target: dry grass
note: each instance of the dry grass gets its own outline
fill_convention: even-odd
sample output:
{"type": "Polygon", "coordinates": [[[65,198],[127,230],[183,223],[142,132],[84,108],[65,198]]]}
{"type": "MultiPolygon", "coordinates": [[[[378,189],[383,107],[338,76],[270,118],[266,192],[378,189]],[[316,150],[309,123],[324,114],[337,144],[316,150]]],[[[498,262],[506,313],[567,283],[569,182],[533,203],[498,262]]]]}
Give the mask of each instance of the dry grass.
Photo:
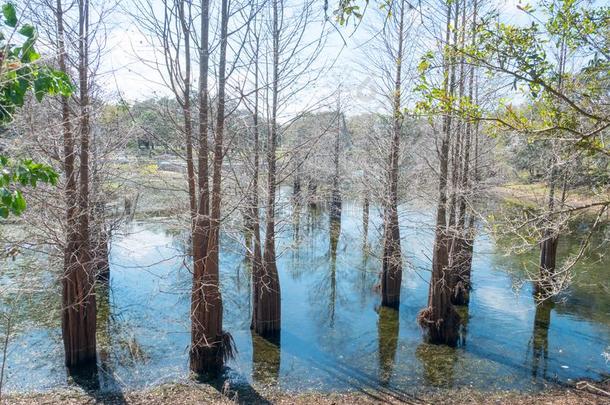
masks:
{"type": "MultiPolygon", "coordinates": [[[[547,186],[541,183],[535,183],[531,184],[507,184],[500,186],[493,187],[489,190],[494,194],[498,195],[506,199],[521,203],[526,206],[531,205],[536,206],[540,206],[545,204],[548,197],[548,190],[547,186]]],[[[578,207],[610,200],[610,189],[599,190],[595,193],[586,188],[582,187],[568,192],[566,202],[568,206],[578,207]]]]}
{"type": "MultiPolygon", "coordinates": [[[[589,385],[583,389],[570,388],[556,389],[540,393],[528,394],[511,391],[484,392],[467,389],[444,390],[434,393],[411,394],[390,392],[307,393],[294,394],[273,389],[263,389],[259,391],[252,389],[232,391],[227,385],[215,388],[209,385],[190,383],[166,385],[145,390],[129,392],[123,394],[98,396],[75,390],[58,391],[40,394],[29,394],[10,396],[2,403],[18,405],[61,404],[63,405],[116,404],[149,405],[168,404],[192,405],[199,404],[284,404],[307,405],[372,404],[408,404],[419,405],[432,404],[455,405],[475,404],[530,405],[552,404],[559,405],[593,405],[610,404],[610,398],[589,385]]],[[[602,389],[607,390],[608,382],[602,389]]]]}

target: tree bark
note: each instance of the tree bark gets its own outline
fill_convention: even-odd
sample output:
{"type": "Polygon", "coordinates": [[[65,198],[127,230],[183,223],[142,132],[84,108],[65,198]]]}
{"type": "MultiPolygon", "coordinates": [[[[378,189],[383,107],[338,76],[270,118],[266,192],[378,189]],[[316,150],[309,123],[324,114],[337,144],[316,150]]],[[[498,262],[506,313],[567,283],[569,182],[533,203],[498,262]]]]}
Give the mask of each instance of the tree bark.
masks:
{"type": "Polygon", "coordinates": [[[219,284],[219,236],[220,230],[222,166],[224,151],[223,140],[224,134],[225,112],[226,62],[226,54],[228,38],[228,0],[222,0],[221,8],[220,56],[219,56],[217,112],[214,142],[213,170],[210,214],[206,253],[203,261],[204,269],[202,290],[203,294],[203,307],[197,310],[202,311],[203,320],[197,319],[201,326],[197,329],[198,335],[193,338],[191,350],[191,370],[197,373],[207,372],[216,374],[221,370],[226,359],[232,357],[233,345],[230,335],[222,330],[223,314],[223,307],[219,284]]]}
{"type": "Polygon", "coordinates": [[[400,293],[402,278],[402,263],[397,204],[398,200],[398,164],[400,145],[400,135],[403,118],[401,107],[401,85],[404,27],[404,9],[406,5],[403,0],[400,5],[398,50],[397,55],[394,87],[393,112],[393,134],[389,159],[389,191],[384,216],[384,250],[382,262],[381,291],[382,298],[381,305],[398,309],[400,302],[400,293]]]}
{"type": "Polygon", "coordinates": [[[206,365],[201,353],[206,344],[206,314],[208,310],[205,293],[205,259],[207,255],[207,237],[209,229],[209,198],[208,175],[208,122],[209,118],[208,105],[208,80],[209,46],[208,42],[209,28],[209,0],[202,0],[201,5],[202,10],[201,21],[201,33],[199,54],[200,60],[199,95],[199,129],[198,180],[199,196],[196,215],[194,219],[192,243],[193,259],[193,276],[191,300],[191,334],[190,367],[194,373],[202,373],[206,371],[206,365]]]}
{"type": "Polygon", "coordinates": [[[258,190],[259,184],[260,151],[259,128],[259,62],[260,40],[256,33],[255,55],[254,86],[255,86],[253,116],[254,154],[251,202],[249,217],[250,232],[252,236],[252,310],[251,329],[256,331],[256,326],[259,322],[260,312],[260,294],[264,286],[264,271],[262,259],[262,251],[260,229],[259,206],[259,194],[258,190]]]}
{"type": "MultiPolygon", "coordinates": [[[[439,344],[456,345],[458,338],[458,327],[459,317],[451,302],[451,289],[449,283],[450,270],[449,265],[449,241],[447,218],[447,186],[448,178],[449,146],[451,135],[451,113],[450,108],[446,106],[447,111],[443,118],[443,124],[442,128],[443,136],[441,144],[439,160],[439,191],[432,264],[432,270],[429,288],[428,306],[419,313],[418,322],[425,331],[427,340],[432,343],[439,344]]],[[[446,58],[444,72],[444,91],[449,100],[453,94],[455,83],[455,66],[446,58]],[[451,78],[447,79],[450,72],[451,78]]],[[[446,43],[449,44],[451,27],[451,5],[447,6],[446,43]]],[[[458,2],[456,2],[456,15],[458,12],[458,2]]]]}
{"type": "MultiPolygon", "coordinates": [[[[91,256],[89,234],[89,161],[90,112],[88,74],[88,52],[89,4],[87,0],[80,0],[78,4],[79,10],[79,62],[78,71],[79,77],[80,137],[80,163],[79,170],[80,182],[77,193],[74,163],[74,142],[70,120],[70,113],[67,99],[62,99],[62,116],[64,136],[64,168],[67,180],[66,188],[67,210],[67,239],[64,255],[65,273],[62,279],[62,334],[64,343],[66,367],[73,368],[96,364],[96,303],[94,287],[94,278],[91,272],[91,256]]],[[[65,57],[63,13],[61,1],[57,0],[57,7],[59,58],[60,69],[67,73],[65,57]]]]}
{"type": "MultiPolygon", "coordinates": [[[[541,243],[540,261],[539,272],[540,270],[539,278],[536,282],[534,288],[534,295],[539,300],[544,300],[548,298],[553,294],[552,289],[552,282],[556,266],[556,257],[559,238],[551,223],[544,223],[543,239],[541,243]]],[[[555,207],[555,197],[556,179],[557,175],[556,170],[556,161],[551,162],[551,173],[549,183],[548,208],[549,212],[549,217],[546,221],[551,221],[551,215],[555,207]]]]}
{"type": "MultiPolygon", "coordinates": [[[[545,300],[551,297],[554,293],[553,283],[556,270],[556,258],[559,239],[559,233],[552,222],[553,220],[553,214],[556,207],[557,199],[555,195],[559,175],[557,167],[559,163],[560,146],[554,140],[550,140],[553,155],[551,161],[551,170],[549,178],[548,211],[543,230],[543,239],[540,245],[541,247],[539,274],[539,280],[536,281],[534,288],[534,294],[537,300],[545,300]]],[[[561,90],[563,86],[563,74],[565,70],[565,64],[567,49],[565,39],[562,38],[560,50],[559,67],[559,81],[558,88],[561,90]]],[[[567,184],[564,176],[562,195],[559,201],[562,206],[565,201],[567,184]]]]}
{"type": "Polygon", "coordinates": [[[363,203],[363,216],[362,221],[363,219],[363,246],[366,246],[368,242],[368,236],[369,218],[370,204],[368,196],[365,195],[363,203]]]}
{"type": "Polygon", "coordinates": [[[341,136],[343,135],[345,126],[345,119],[343,113],[341,112],[340,99],[339,99],[337,115],[337,130],[335,138],[334,147],[333,162],[334,170],[332,182],[330,217],[331,221],[341,221],[342,200],[339,182],[340,172],[340,144],[341,136]]]}
{"type": "MultiPolygon", "coordinates": [[[[467,305],[469,301],[472,256],[474,240],[474,233],[473,218],[470,219],[470,224],[466,227],[466,218],[468,213],[472,216],[467,204],[467,197],[471,196],[470,163],[470,155],[472,135],[472,119],[468,119],[465,127],[463,155],[461,159],[460,192],[457,196],[457,222],[453,242],[451,263],[452,275],[452,302],[456,305],[467,305]]],[[[472,4],[474,8],[471,35],[471,46],[474,47],[476,43],[476,32],[477,0],[472,4]]],[[[474,67],[471,65],[468,80],[468,100],[472,102],[474,90],[474,67]]],[[[466,29],[465,14],[465,7],[462,9],[462,25],[464,30],[466,29]]],[[[462,38],[462,47],[465,42],[462,38]]]]}
{"type": "Polygon", "coordinates": [[[183,112],[184,130],[186,141],[186,152],[187,174],[190,214],[192,228],[194,228],[197,209],[197,197],[195,185],[195,177],[192,138],[193,127],[192,122],[191,93],[191,62],[190,49],[191,29],[190,2],[178,1],[178,12],[184,40],[185,64],[185,70],[183,82],[182,108],[183,112]],[[189,5],[189,15],[187,16],[185,12],[185,3],[189,5]]]}
{"type": "Polygon", "coordinates": [[[276,154],[278,123],[277,125],[279,66],[279,17],[278,2],[283,0],[272,0],[272,6],[273,20],[272,24],[273,58],[271,119],[267,150],[268,174],[268,197],[266,215],[266,226],[263,262],[263,273],[261,279],[261,287],[257,293],[258,302],[256,319],[254,325],[255,332],[263,337],[272,338],[279,336],[281,325],[281,295],[279,277],[276,263],[275,240],[275,205],[276,183],[276,154]]]}

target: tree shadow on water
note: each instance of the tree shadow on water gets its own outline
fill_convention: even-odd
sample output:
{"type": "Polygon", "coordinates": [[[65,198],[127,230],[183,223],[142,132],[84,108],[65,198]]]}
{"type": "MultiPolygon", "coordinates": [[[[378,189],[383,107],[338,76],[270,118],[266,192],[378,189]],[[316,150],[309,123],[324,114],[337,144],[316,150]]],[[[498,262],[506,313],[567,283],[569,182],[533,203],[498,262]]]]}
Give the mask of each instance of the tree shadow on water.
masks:
{"type": "Polygon", "coordinates": [[[314,367],[326,373],[330,380],[344,383],[352,387],[362,394],[376,401],[383,403],[395,403],[395,402],[413,405],[425,404],[425,402],[415,394],[406,391],[392,385],[384,383],[384,379],[377,375],[372,375],[361,369],[353,366],[341,359],[329,353],[317,350],[294,334],[284,332],[284,336],[290,340],[295,347],[308,347],[308,354],[296,352],[285,345],[282,350],[309,363],[314,367]]]}

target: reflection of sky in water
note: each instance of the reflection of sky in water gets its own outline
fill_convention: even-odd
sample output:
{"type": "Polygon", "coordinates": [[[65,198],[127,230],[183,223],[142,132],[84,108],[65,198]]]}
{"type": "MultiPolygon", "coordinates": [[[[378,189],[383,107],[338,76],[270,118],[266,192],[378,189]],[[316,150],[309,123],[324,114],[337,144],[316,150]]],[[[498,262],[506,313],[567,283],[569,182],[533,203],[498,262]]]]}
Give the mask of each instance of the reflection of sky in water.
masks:
{"type": "MultiPolygon", "coordinates": [[[[238,348],[237,358],[229,363],[231,378],[244,382],[275,383],[287,390],[375,388],[399,391],[420,387],[471,386],[483,389],[506,388],[538,388],[548,381],[584,377],[597,377],[610,370],[603,356],[610,334],[608,299],[597,290],[576,285],[564,303],[559,303],[547,313],[534,309],[530,285],[516,293],[511,288],[514,276],[505,270],[522,267],[521,261],[534,258],[506,257],[494,251],[494,244],[486,237],[479,237],[475,251],[471,303],[463,328],[462,346],[455,349],[424,344],[415,318],[427,301],[429,259],[432,236],[429,226],[431,216],[415,211],[401,213],[403,250],[409,263],[403,277],[402,299],[399,313],[377,314],[379,299],[374,287],[378,280],[379,214],[372,208],[369,232],[370,255],[363,254],[361,210],[346,202],[335,264],[329,249],[328,217],[323,212],[304,209],[297,229],[284,223],[278,249],[282,297],[282,322],[281,351],[259,338],[253,342],[249,328],[250,295],[249,272],[236,239],[224,236],[221,263],[225,328],[233,334],[238,348]]],[[[111,292],[98,292],[99,317],[100,377],[103,388],[136,387],[187,378],[188,368],[190,274],[184,266],[183,244],[160,223],[132,224],[114,239],[111,252],[111,292]]],[[[42,390],[66,383],[58,312],[43,323],[50,307],[58,307],[59,297],[54,293],[29,303],[36,316],[24,315],[22,330],[10,346],[7,380],[9,390],[31,389],[42,390]]],[[[608,275],[608,262],[586,265],[588,270],[608,275]]]]}

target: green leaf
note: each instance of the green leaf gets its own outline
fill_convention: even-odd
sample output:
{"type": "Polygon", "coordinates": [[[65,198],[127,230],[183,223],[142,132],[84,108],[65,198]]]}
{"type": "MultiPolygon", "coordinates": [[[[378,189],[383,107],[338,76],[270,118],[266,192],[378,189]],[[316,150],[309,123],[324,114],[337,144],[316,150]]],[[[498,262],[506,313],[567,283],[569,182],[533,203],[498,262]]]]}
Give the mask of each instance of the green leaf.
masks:
{"type": "Polygon", "coordinates": [[[2,10],[5,20],[5,24],[10,27],[14,28],[17,24],[17,17],[15,8],[13,4],[11,3],[7,3],[2,6],[2,10]]]}
{"type": "Polygon", "coordinates": [[[17,191],[15,193],[12,206],[13,207],[13,211],[18,215],[22,213],[27,207],[26,201],[25,200],[21,192],[17,191]]]}
{"type": "Polygon", "coordinates": [[[47,76],[40,76],[35,79],[34,84],[34,91],[36,99],[40,102],[43,99],[44,95],[48,93],[51,86],[51,79],[47,76]]]}
{"type": "Polygon", "coordinates": [[[34,38],[36,34],[36,30],[33,25],[28,24],[24,24],[19,30],[19,34],[26,36],[28,38],[34,38]]]}

